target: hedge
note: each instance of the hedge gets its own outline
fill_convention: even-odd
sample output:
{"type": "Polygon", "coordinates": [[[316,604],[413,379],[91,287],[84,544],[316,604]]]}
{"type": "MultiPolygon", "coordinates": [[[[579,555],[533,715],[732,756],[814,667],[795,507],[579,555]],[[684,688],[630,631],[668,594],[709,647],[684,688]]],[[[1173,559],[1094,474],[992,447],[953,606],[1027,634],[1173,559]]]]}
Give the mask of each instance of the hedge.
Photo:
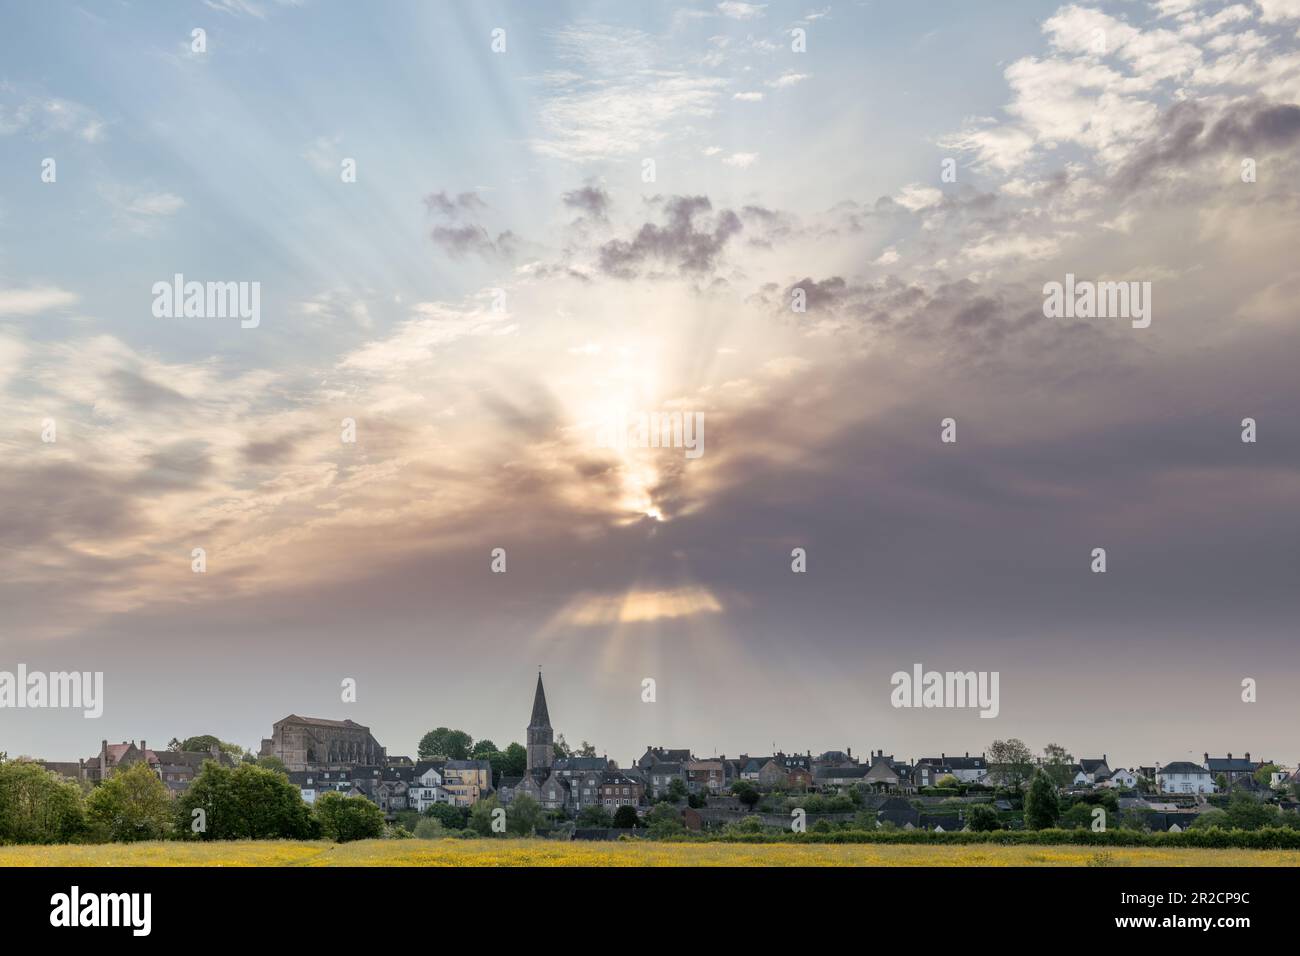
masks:
{"type": "Polygon", "coordinates": [[[1048,829],[1036,830],[973,832],[941,832],[920,830],[888,832],[872,831],[840,831],[828,833],[806,833],[724,834],[678,838],[706,842],[751,843],[906,844],[1081,845],[1085,846],[1180,847],[1264,849],[1300,849],[1300,829],[1268,828],[1251,831],[1208,828],[1177,833],[1117,829],[1105,831],[1048,829]]]}

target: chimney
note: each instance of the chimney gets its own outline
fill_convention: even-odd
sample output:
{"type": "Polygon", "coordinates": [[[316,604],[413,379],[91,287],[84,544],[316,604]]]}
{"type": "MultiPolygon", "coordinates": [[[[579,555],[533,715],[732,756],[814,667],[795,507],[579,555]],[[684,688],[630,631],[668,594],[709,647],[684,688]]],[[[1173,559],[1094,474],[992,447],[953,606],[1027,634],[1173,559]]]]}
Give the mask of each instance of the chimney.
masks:
{"type": "Polygon", "coordinates": [[[942,752],[941,753],[941,760],[946,760],[946,754],[942,752]]]}
{"type": "Polygon", "coordinates": [[[147,750],[147,745],[146,740],[142,738],[139,745],[139,749],[143,752],[143,751],[147,750]]]}
{"type": "Polygon", "coordinates": [[[1205,752],[1203,756],[1204,756],[1204,760],[1207,767],[1208,768],[1209,757],[1208,752],[1205,752]]]}
{"type": "Polygon", "coordinates": [[[1250,752],[1246,752],[1245,755],[1245,761],[1250,762],[1251,757],[1250,752]]]}
{"type": "Polygon", "coordinates": [[[965,757],[968,758],[969,758],[970,755],[968,751],[966,752],[965,753],[965,757]]]}
{"type": "Polygon", "coordinates": [[[1103,763],[1107,763],[1107,756],[1104,752],[1103,755],[1102,761],[1103,763]]]}
{"type": "Polygon", "coordinates": [[[1231,760],[1233,756],[1231,752],[1230,751],[1227,755],[1227,760],[1231,760]]]}

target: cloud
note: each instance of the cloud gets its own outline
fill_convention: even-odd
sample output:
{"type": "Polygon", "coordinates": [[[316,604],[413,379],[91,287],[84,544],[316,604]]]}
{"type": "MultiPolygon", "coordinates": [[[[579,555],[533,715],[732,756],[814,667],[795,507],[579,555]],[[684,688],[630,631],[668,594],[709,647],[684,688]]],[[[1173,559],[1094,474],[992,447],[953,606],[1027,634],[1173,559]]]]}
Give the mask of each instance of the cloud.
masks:
{"type": "Polygon", "coordinates": [[[744,2],[737,0],[725,0],[717,4],[716,9],[725,17],[738,20],[748,20],[762,18],[767,5],[744,2]]]}
{"type": "Polygon", "coordinates": [[[599,249],[601,269],[608,274],[625,278],[633,276],[641,265],[653,261],[669,265],[687,273],[711,272],[728,240],[741,231],[742,225],[737,213],[726,209],[712,216],[712,204],[706,196],[674,196],[662,203],[666,222],[663,226],[650,222],[643,224],[631,240],[610,240],[599,249]]]}
{"type": "Polygon", "coordinates": [[[776,78],[768,82],[768,86],[779,89],[791,87],[811,78],[811,74],[801,73],[794,71],[786,71],[776,78]]]}
{"type": "Polygon", "coordinates": [[[0,316],[13,315],[30,315],[71,305],[78,302],[78,294],[60,288],[46,286],[21,289],[15,288],[0,288],[0,316]]]}
{"type": "Polygon", "coordinates": [[[0,135],[24,135],[37,139],[68,133],[87,143],[95,144],[104,140],[107,123],[90,108],[77,102],[28,89],[24,90],[11,83],[0,81],[0,135]]]}
{"type": "Polygon", "coordinates": [[[563,200],[565,205],[579,210],[595,219],[604,219],[610,206],[611,200],[607,191],[601,186],[594,184],[588,184],[580,188],[564,193],[563,200]]]}
{"type": "Polygon", "coordinates": [[[744,102],[761,102],[764,98],[763,92],[752,91],[750,92],[738,92],[733,95],[733,99],[744,102]]]}
{"type": "Polygon", "coordinates": [[[724,165],[742,169],[747,168],[753,165],[758,161],[759,157],[757,153],[736,152],[726,157],[722,161],[724,165]]]}

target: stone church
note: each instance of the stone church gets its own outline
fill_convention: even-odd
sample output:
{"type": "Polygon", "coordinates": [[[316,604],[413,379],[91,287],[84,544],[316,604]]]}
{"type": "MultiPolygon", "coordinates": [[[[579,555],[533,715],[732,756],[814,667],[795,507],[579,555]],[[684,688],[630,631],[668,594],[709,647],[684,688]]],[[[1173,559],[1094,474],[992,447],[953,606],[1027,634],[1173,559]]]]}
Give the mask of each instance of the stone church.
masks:
{"type": "Polygon", "coordinates": [[[273,724],[273,737],[261,741],[260,755],[278,757],[289,771],[346,769],[358,766],[384,767],[387,752],[375,739],[368,728],[349,719],[341,721],[291,715],[273,724]]]}

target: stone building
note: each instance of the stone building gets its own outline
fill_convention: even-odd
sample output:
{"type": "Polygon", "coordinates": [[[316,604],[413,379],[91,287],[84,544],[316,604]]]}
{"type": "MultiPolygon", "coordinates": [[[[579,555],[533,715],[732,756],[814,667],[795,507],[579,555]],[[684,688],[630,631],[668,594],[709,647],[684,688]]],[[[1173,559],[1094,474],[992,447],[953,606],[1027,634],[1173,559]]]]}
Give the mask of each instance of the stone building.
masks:
{"type": "Polygon", "coordinates": [[[342,769],[346,767],[381,767],[385,765],[386,753],[373,736],[368,728],[349,719],[340,721],[291,715],[273,724],[273,737],[262,741],[260,755],[278,757],[289,771],[301,771],[309,769],[342,769]]]}

